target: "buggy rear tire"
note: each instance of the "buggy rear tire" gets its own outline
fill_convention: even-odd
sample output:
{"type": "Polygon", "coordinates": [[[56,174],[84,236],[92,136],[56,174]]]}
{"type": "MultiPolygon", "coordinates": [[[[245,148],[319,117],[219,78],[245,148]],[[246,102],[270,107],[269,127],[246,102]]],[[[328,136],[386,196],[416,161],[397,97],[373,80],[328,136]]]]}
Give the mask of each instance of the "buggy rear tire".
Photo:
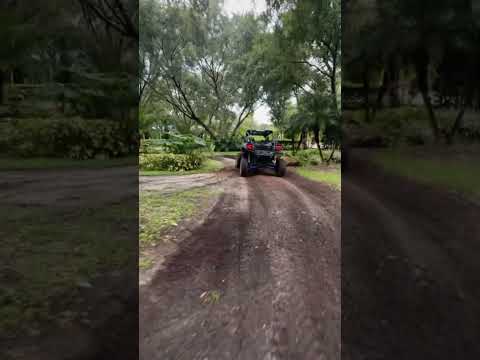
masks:
{"type": "Polygon", "coordinates": [[[280,177],[281,177],[285,176],[286,172],[286,164],[285,160],[281,159],[280,158],[277,162],[275,171],[277,176],[280,177]]]}
{"type": "Polygon", "coordinates": [[[242,177],[246,177],[249,175],[248,164],[247,160],[243,157],[240,160],[239,168],[240,170],[240,176],[242,177]]]}
{"type": "Polygon", "coordinates": [[[241,156],[239,156],[236,160],[236,168],[238,169],[240,168],[241,156]]]}

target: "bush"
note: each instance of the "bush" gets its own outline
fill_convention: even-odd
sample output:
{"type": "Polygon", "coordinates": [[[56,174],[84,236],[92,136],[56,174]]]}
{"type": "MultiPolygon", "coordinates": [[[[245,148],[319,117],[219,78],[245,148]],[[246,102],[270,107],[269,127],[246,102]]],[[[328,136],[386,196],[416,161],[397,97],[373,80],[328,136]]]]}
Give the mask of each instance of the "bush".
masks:
{"type": "Polygon", "coordinates": [[[215,141],[214,146],[215,144],[215,151],[219,152],[223,152],[236,151],[240,149],[242,145],[242,139],[240,138],[236,138],[232,139],[222,138],[224,139],[219,139],[215,141]]]}
{"type": "Polygon", "coordinates": [[[10,120],[2,125],[0,129],[0,151],[12,156],[29,157],[66,157],[74,159],[89,159],[100,155],[110,157],[116,157],[128,154],[131,150],[119,123],[111,120],[74,118],[51,118],[49,119],[22,119],[10,120]]]}
{"type": "Polygon", "coordinates": [[[158,154],[141,154],[139,164],[140,166],[140,170],[175,171],[185,171],[194,170],[200,167],[204,160],[204,156],[198,152],[193,152],[189,154],[158,153],[158,154]]]}
{"type": "Polygon", "coordinates": [[[404,106],[402,107],[380,109],[377,114],[374,120],[369,123],[365,123],[363,110],[359,111],[347,111],[343,113],[345,128],[351,145],[367,147],[386,147],[398,145],[404,143],[412,145],[420,145],[425,144],[432,140],[431,132],[428,123],[428,115],[423,107],[416,107],[404,106]]]}
{"type": "Polygon", "coordinates": [[[161,139],[145,139],[141,141],[140,152],[146,154],[164,153],[187,154],[203,150],[207,150],[207,143],[202,139],[192,135],[188,135],[171,133],[166,133],[161,139]]]}
{"type": "Polygon", "coordinates": [[[317,165],[321,162],[320,160],[320,156],[317,149],[310,149],[306,150],[301,150],[297,151],[295,155],[294,155],[289,152],[287,154],[292,160],[297,161],[303,166],[312,165],[317,165]]]}

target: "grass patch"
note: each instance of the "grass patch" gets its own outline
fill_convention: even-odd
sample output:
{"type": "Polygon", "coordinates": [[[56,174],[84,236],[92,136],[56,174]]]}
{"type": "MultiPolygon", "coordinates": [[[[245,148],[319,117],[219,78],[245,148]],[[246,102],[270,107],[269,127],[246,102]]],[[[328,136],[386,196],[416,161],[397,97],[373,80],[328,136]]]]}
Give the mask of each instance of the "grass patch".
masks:
{"type": "Polygon", "coordinates": [[[222,170],[224,166],[222,162],[212,159],[207,159],[198,169],[187,171],[180,171],[176,172],[172,171],[158,171],[154,170],[148,171],[140,171],[139,174],[141,176],[160,176],[183,175],[190,175],[194,174],[214,172],[222,170]]]}
{"type": "Polygon", "coordinates": [[[78,300],[82,289],[82,284],[91,283],[97,275],[131,266],[137,266],[136,252],[137,244],[130,238],[135,235],[127,229],[135,229],[138,215],[136,209],[122,207],[115,205],[104,208],[76,210],[66,213],[64,209],[16,206],[12,205],[0,207],[0,215],[3,221],[0,230],[2,261],[0,272],[2,283],[0,291],[0,335],[13,336],[24,330],[41,323],[58,320],[57,313],[63,309],[68,308],[78,300]]]}
{"type": "MultiPolygon", "coordinates": [[[[290,150],[284,152],[285,156],[292,162],[297,162],[303,166],[309,166],[313,165],[313,166],[321,164],[322,162],[318,149],[312,148],[311,149],[299,150],[296,151],[295,154],[290,150]]],[[[332,158],[331,163],[339,162],[341,158],[341,152],[336,149],[332,158]]],[[[327,149],[328,150],[322,150],[325,161],[330,157],[331,150],[327,149]]]]}
{"type": "Polygon", "coordinates": [[[391,173],[409,178],[416,181],[426,184],[441,186],[453,191],[467,194],[480,195],[480,169],[477,165],[478,159],[461,158],[457,159],[444,157],[432,158],[423,157],[411,152],[407,152],[384,151],[375,153],[372,159],[379,164],[386,170],[391,173]]]}
{"type": "Polygon", "coordinates": [[[78,160],[63,158],[24,158],[0,157],[0,170],[29,170],[44,169],[81,168],[91,168],[95,169],[100,168],[105,168],[121,166],[134,166],[138,165],[138,157],[128,157],[108,159],[100,159],[78,160]]]}
{"type": "Polygon", "coordinates": [[[213,155],[216,156],[235,157],[239,156],[240,150],[237,151],[233,151],[219,152],[214,152],[213,155]]]}
{"type": "Polygon", "coordinates": [[[217,304],[220,300],[222,295],[219,290],[214,290],[212,291],[206,291],[201,294],[200,298],[203,304],[217,304]]]}
{"type": "Polygon", "coordinates": [[[200,203],[210,197],[215,195],[216,191],[209,188],[196,188],[190,190],[178,192],[171,194],[164,194],[152,191],[146,191],[140,192],[140,228],[139,239],[141,248],[154,245],[160,242],[165,231],[173,227],[177,227],[181,220],[191,217],[201,210],[200,203]]]}
{"type": "Polygon", "coordinates": [[[332,186],[337,189],[341,189],[341,172],[339,166],[328,170],[322,170],[317,168],[307,167],[301,167],[297,169],[297,173],[301,176],[311,180],[324,183],[332,186]]]}
{"type": "Polygon", "coordinates": [[[150,269],[153,265],[154,264],[153,259],[150,258],[145,256],[141,256],[139,260],[139,269],[142,270],[150,269]]]}

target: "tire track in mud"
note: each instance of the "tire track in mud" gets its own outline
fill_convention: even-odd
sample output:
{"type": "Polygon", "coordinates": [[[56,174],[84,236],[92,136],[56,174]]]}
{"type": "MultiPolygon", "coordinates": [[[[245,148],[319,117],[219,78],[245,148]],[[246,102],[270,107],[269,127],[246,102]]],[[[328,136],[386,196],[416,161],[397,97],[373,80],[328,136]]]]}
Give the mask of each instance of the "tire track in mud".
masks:
{"type": "Polygon", "coordinates": [[[317,359],[338,357],[340,333],[339,252],[325,250],[335,242],[330,219],[325,218],[325,211],[294,185],[282,179],[270,178],[263,178],[254,184],[254,191],[267,198],[259,203],[266,202],[266,207],[271,213],[269,217],[273,219],[268,230],[273,236],[270,240],[274,294],[272,305],[273,311],[270,359],[317,359]],[[264,196],[261,189],[270,186],[272,191],[264,196]],[[284,208],[275,204],[290,204],[284,208]]]}
{"type": "MultiPolygon", "coordinates": [[[[235,175],[225,183],[226,191],[205,223],[188,239],[182,244],[179,252],[167,260],[166,265],[147,288],[141,289],[140,330],[141,359],[316,359],[335,359],[340,357],[340,234],[340,206],[339,195],[318,183],[320,191],[313,197],[302,188],[296,186],[296,178],[279,178],[261,175],[244,179],[235,175]],[[217,290],[222,295],[217,303],[205,305],[199,299],[203,291],[217,290]],[[327,196],[328,209],[317,200],[327,196]]],[[[308,181],[307,186],[318,186],[308,181]]]]}

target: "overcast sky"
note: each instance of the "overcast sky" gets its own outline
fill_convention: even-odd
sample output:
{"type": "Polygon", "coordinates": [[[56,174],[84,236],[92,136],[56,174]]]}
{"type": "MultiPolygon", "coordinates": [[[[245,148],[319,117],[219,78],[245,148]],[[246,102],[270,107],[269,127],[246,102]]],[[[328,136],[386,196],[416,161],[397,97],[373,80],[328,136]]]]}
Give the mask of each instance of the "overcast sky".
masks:
{"type": "MultiPolygon", "coordinates": [[[[252,11],[253,9],[256,14],[260,14],[266,10],[266,4],[265,0],[224,0],[224,11],[228,14],[241,14],[252,11]]],[[[253,116],[256,123],[261,124],[271,124],[270,117],[271,119],[268,106],[262,105],[258,107],[253,116]]]]}
{"type": "Polygon", "coordinates": [[[254,10],[258,14],[266,10],[266,4],[265,0],[224,0],[224,10],[229,14],[233,13],[240,14],[248,12],[254,10]]]}

